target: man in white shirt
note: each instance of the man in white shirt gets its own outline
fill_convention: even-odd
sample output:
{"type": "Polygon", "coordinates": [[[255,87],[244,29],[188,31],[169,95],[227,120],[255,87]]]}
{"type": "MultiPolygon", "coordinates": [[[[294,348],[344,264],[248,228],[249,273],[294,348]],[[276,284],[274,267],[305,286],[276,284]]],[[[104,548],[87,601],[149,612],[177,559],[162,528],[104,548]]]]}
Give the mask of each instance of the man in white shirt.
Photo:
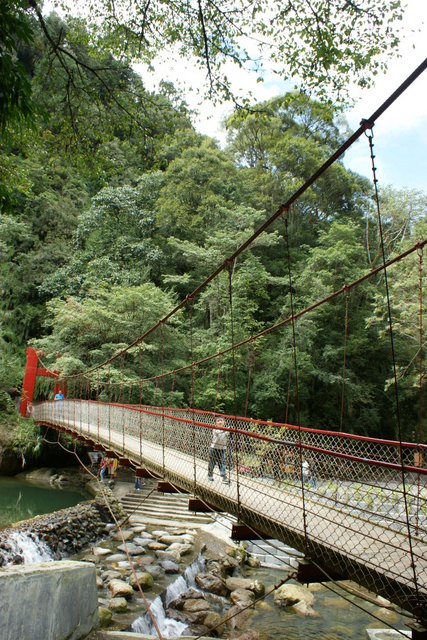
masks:
{"type": "Polygon", "coordinates": [[[219,470],[222,477],[223,482],[228,484],[229,482],[226,475],[226,452],[228,440],[228,431],[224,431],[225,425],[225,419],[222,417],[217,417],[215,421],[215,428],[212,435],[212,440],[209,453],[208,470],[208,479],[213,482],[213,474],[215,466],[218,465],[219,470]]]}

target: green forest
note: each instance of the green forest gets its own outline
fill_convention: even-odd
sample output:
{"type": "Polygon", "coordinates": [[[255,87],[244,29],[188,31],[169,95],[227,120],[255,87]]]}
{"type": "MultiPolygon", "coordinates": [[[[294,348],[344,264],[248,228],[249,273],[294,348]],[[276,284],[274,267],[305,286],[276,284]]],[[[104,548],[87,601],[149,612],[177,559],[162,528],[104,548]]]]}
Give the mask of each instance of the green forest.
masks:
{"type": "MultiPolygon", "coordinates": [[[[382,271],[292,323],[248,341],[274,325],[325,298],[383,264],[381,260],[393,258],[427,237],[427,195],[379,184],[382,243],[373,183],[337,162],[279,218],[200,292],[141,342],[136,341],[199,286],[314,173],[350,134],[341,107],[301,89],[237,110],[226,120],[227,143],[224,148],[213,138],[196,130],[183,94],[170,83],[162,82],[158,91],[148,91],[128,60],[93,44],[86,22],[51,14],[40,21],[36,14],[15,12],[16,3],[5,2],[0,30],[3,55],[0,71],[10,90],[2,93],[0,163],[0,281],[1,285],[0,364],[1,408],[7,407],[6,389],[22,387],[27,344],[39,349],[45,365],[73,378],[67,384],[68,393],[103,400],[194,407],[267,420],[386,438],[397,437],[396,392],[386,294],[389,289],[399,405],[404,439],[426,441],[427,423],[421,412],[425,378],[422,326],[422,256],[419,250],[388,269],[388,283],[382,271]],[[77,374],[92,369],[91,385],[77,374]],[[246,340],[241,349],[228,348],[246,340]]],[[[46,381],[38,387],[39,397],[53,397],[46,381]]]]}

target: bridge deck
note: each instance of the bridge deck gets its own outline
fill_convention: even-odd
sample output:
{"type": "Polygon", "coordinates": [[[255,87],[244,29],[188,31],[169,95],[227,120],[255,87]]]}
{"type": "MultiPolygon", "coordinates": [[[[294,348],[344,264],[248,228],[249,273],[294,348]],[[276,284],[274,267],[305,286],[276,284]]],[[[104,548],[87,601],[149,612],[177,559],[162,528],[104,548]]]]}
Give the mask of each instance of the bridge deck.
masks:
{"type": "Polygon", "coordinates": [[[332,500],[321,500],[317,491],[311,490],[296,492],[294,487],[268,479],[251,478],[235,469],[229,469],[230,484],[224,484],[218,474],[212,483],[207,476],[208,460],[198,450],[188,453],[137,435],[128,428],[119,429],[111,419],[106,423],[86,421],[82,412],[77,419],[69,413],[66,417],[59,415],[47,419],[41,415],[36,418],[47,424],[66,427],[77,434],[84,435],[129,458],[139,466],[145,466],[175,484],[211,504],[237,516],[241,522],[280,540],[303,552],[323,567],[368,587],[423,619],[427,616],[427,539],[422,530],[409,537],[404,523],[391,523],[378,517],[370,518],[362,511],[358,516],[355,511],[334,505],[332,500]],[[413,559],[416,567],[416,581],[412,563],[413,559]]]}

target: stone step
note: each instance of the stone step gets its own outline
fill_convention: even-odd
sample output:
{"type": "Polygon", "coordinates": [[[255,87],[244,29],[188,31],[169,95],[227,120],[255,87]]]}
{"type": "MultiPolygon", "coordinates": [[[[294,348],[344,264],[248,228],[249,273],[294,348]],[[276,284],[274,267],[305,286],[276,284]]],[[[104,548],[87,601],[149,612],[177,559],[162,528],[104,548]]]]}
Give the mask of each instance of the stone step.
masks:
{"type": "Polygon", "coordinates": [[[296,568],[298,565],[298,559],[305,556],[279,540],[257,540],[259,541],[249,543],[248,550],[252,555],[258,557],[262,565],[267,566],[282,567],[285,569],[291,567],[296,568]]]}
{"type": "Polygon", "coordinates": [[[154,522],[161,524],[169,524],[172,518],[176,522],[181,522],[187,525],[200,525],[212,522],[213,515],[204,513],[195,513],[188,510],[189,494],[168,494],[156,491],[156,481],[149,481],[144,484],[140,490],[132,489],[119,499],[121,503],[128,515],[137,515],[143,517],[145,521],[154,522]]]}
{"type": "Polygon", "coordinates": [[[172,512],[154,508],[150,506],[146,508],[134,507],[123,504],[123,506],[128,515],[136,513],[141,514],[145,514],[152,519],[160,519],[165,520],[167,515],[169,517],[173,516],[174,520],[181,520],[188,523],[195,522],[201,522],[206,523],[211,521],[211,517],[204,515],[200,515],[187,511],[188,512],[183,512],[175,510],[172,512]]]}
{"type": "Polygon", "coordinates": [[[143,487],[140,491],[133,490],[125,494],[129,497],[131,496],[137,499],[145,498],[150,499],[154,499],[160,502],[164,503],[183,504],[188,502],[189,496],[188,494],[166,494],[156,491],[151,493],[151,495],[149,491],[144,491],[143,487]]]}
{"type": "Polygon", "coordinates": [[[182,517],[186,520],[196,519],[200,521],[202,519],[207,522],[211,521],[212,517],[208,514],[195,514],[187,509],[185,510],[178,509],[170,510],[165,510],[154,505],[144,505],[146,506],[130,504],[125,502],[123,503],[124,510],[128,512],[148,513],[151,517],[168,515],[169,516],[173,515],[174,518],[182,517]]]}
{"type": "Polygon", "coordinates": [[[140,504],[142,505],[147,503],[159,505],[163,508],[169,508],[171,507],[186,510],[184,509],[188,509],[188,497],[184,500],[163,499],[162,497],[155,496],[151,496],[147,497],[141,492],[136,494],[132,493],[126,495],[121,499],[124,501],[135,504],[135,505],[140,504]]]}
{"type": "Polygon", "coordinates": [[[156,496],[144,496],[143,492],[138,492],[136,495],[132,493],[128,494],[121,499],[122,503],[126,503],[132,505],[145,507],[143,506],[147,504],[154,505],[159,508],[163,509],[169,509],[187,511],[188,509],[188,497],[184,500],[163,499],[162,497],[156,496]]]}

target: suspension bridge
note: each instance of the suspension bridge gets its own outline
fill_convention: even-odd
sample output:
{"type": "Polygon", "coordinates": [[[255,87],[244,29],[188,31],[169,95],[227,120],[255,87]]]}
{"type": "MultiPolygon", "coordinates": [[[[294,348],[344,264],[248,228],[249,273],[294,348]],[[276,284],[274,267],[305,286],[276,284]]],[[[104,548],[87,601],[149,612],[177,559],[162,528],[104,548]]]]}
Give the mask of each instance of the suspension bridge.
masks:
{"type": "Polygon", "coordinates": [[[34,417],[38,423],[63,431],[81,439],[91,446],[101,445],[111,455],[132,464],[141,475],[156,474],[161,480],[160,487],[168,491],[167,485],[190,493],[189,509],[225,511],[236,516],[238,523],[234,529],[234,537],[254,539],[260,536],[277,538],[304,554],[307,562],[318,569],[317,580],[332,577],[352,580],[387,598],[423,621],[427,621],[427,447],[409,443],[372,439],[334,432],[319,431],[287,425],[275,425],[283,430],[283,438],[273,438],[262,434],[263,423],[227,415],[224,429],[227,434],[226,468],[228,483],[224,483],[219,473],[211,482],[208,477],[208,462],[215,417],[212,413],[185,409],[153,407],[70,399],[59,402],[46,401],[35,406],[34,417]],[[310,478],[303,473],[303,460],[310,462],[310,478]]]}
{"type": "Polygon", "coordinates": [[[73,376],[61,376],[42,362],[40,353],[29,347],[20,411],[24,415],[30,413],[37,423],[83,440],[88,446],[101,449],[135,469],[136,475],[159,477],[159,490],[188,492],[190,511],[214,510],[230,513],[237,519],[231,535],[236,539],[276,538],[305,556],[297,572],[302,581],[350,579],[391,601],[414,616],[413,640],[427,639],[427,445],[422,441],[423,335],[422,258],[426,239],[387,261],[383,249],[383,264],[297,313],[293,307],[291,270],[289,265],[290,316],[237,343],[234,339],[232,269],[238,256],[278,219],[364,133],[369,139],[380,230],[381,224],[372,138],[372,125],[427,67],[427,59],[368,120],[363,120],[359,129],[264,224],[187,297],[136,340],[109,359],[73,376]],[[268,334],[287,327],[298,407],[296,321],[341,297],[345,300],[346,314],[342,384],[341,420],[330,431],[300,426],[299,411],[297,424],[279,423],[247,417],[254,345],[268,334]],[[385,284],[388,320],[396,395],[396,441],[345,433],[342,420],[345,394],[348,300],[351,292],[380,274],[385,284]],[[419,424],[410,443],[403,440],[398,398],[397,368],[393,342],[393,326],[387,272],[394,264],[414,256],[419,274],[419,326],[413,337],[416,351],[413,360],[419,362],[419,424]],[[193,302],[221,273],[227,272],[231,345],[196,362],[193,351],[193,302]],[[216,400],[223,358],[229,357],[229,395],[234,398],[234,414],[225,416],[223,430],[227,444],[225,454],[225,480],[218,474],[211,479],[208,472],[212,434],[218,413],[216,400]],[[172,371],[164,371],[164,330],[177,312],[186,311],[190,324],[188,363],[172,371]],[[210,410],[199,410],[194,407],[194,387],[199,373],[215,361],[218,367],[216,394],[210,410]],[[244,417],[237,413],[235,353],[242,349],[249,353],[249,367],[244,417]],[[67,397],[59,402],[47,400],[32,404],[37,375],[55,379],[55,394],[60,384],[67,397]],[[153,338],[156,364],[160,372],[145,379],[141,370],[141,350],[153,338]],[[188,380],[186,395],[190,409],[174,406],[176,377],[188,380]],[[134,370],[131,377],[124,375],[124,359],[128,355],[135,360],[139,354],[139,374],[134,370]],[[154,398],[143,401],[144,384],[155,386],[154,398]],[[111,381],[110,366],[118,359],[115,376],[122,371],[122,381],[111,381]]]}

